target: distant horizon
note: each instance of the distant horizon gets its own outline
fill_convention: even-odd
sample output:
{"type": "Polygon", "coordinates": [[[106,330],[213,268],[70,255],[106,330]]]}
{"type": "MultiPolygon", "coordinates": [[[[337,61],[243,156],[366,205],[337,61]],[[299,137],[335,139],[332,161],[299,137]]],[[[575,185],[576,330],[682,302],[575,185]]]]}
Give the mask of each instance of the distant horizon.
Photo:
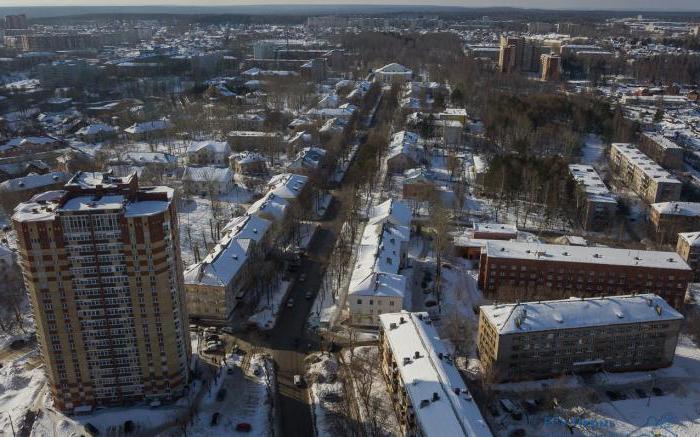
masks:
{"type": "Polygon", "coordinates": [[[667,13],[700,12],[700,0],[668,0],[660,7],[659,2],[647,0],[594,0],[590,1],[572,0],[495,0],[491,2],[454,0],[439,0],[435,3],[428,4],[423,0],[364,0],[360,3],[350,3],[346,0],[323,1],[319,0],[294,0],[282,2],[278,0],[208,0],[204,3],[193,5],[191,0],[147,0],[146,3],[136,0],[121,0],[116,4],[107,0],[30,0],[26,2],[11,0],[8,4],[0,5],[0,13],[6,9],[31,10],[40,10],[44,8],[58,9],[63,8],[108,9],[113,11],[117,8],[142,9],[163,9],[164,14],[169,9],[181,10],[186,9],[194,13],[198,10],[229,10],[234,13],[236,9],[261,9],[276,8],[278,11],[264,11],[271,14],[281,13],[280,8],[285,11],[294,11],[306,7],[328,9],[330,14],[334,8],[343,9],[356,9],[364,7],[379,8],[385,7],[393,9],[400,8],[424,10],[434,8],[438,11],[442,9],[464,9],[465,11],[477,9],[511,9],[579,12],[630,12],[667,13]]]}

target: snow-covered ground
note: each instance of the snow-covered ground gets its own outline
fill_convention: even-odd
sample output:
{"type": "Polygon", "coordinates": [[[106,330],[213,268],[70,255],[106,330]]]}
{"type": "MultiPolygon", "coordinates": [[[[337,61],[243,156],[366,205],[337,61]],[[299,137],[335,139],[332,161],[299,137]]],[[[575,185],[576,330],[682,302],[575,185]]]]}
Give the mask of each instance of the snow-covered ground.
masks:
{"type": "Polygon", "coordinates": [[[200,258],[204,258],[212,246],[218,241],[217,234],[217,222],[214,218],[216,214],[222,228],[230,218],[243,214],[252,194],[238,185],[230,192],[218,197],[218,211],[214,214],[211,200],[194,195],[189,200],[183,200],[178,207],[178,216],[180,227],[180,243],[183,261],[184,265],[189,265],[195,262],[195,251],[198,250],[200,258]]]}
{"type": "Polygon", "coordinates": [[[238,435],[269,436],[271,431],[270,422],[272,405],[270,401],[273,391],[275,374],[272,366],[263,355],[256,354],[250,358],[250,365],[243,369],[245,360],[235,354],[227,358],[225,365],[221,367],[216,381],[203,400],[198,413],[194,418],[191,425],[187,431],[187,435],[199,437],[210,436],[234,436],[238,435]],[[238,432],[234,429],[240,423],[247,423],[251,425],[251,433],[238,432]],[[219,416],[218,424],[212,426],[212,416],[218,412],[219,416]],[[217,394],[224,389],[226,393],[222,400],[217,400],[217,394]]]}
{"type": "Polygon", "coordinates": [[[292,283],[284,280],[279,282],[277,289],[270,296],[269,300],[265,297],[262,298],[258,304],[256,311],[248,320],[249,323],[255,323],[259,329],[266,330],[273,329],[276,323],[277,318],[283,305],[286,301],[286,297],[291,287],[292,283]]]}
{"type": "Polygon", "coordinates": [[[335,356],[316,353],[306,358],[307,368],[305,378],[309,386],[310,397],[312,402],[312,409],[317,435],[321,437],[337,435],[338,427],[343,425],[343,417],[347,413],[346,408],[344,389],[343,385],[338,379],[338,372],[339,364],[335,356]]]}
{"type": "Polygon", "coordinates": [[[594,134],[590,134],[585,137],[583,148],[581,150],[581,163],[584,164],[595,166],[600,162],[605,150],[605,145],[600,137],[594,134]]]}
{"type": "Polygon", "coordinates": [[[0,371],[0,419],[0,432],[0,436],[5,432],[10,432],[10,416],[15,430],[19,431],[24,424],[27,411],[32,408],[39,398],[45,386],[46,379],[42,367],[34,368],[28,365],[31,358],[38,352],[34,351],[27,353],[11,362],[5,362],[0,371]]]}
{"type": "Polygon", "coordinates": [[[515,429],[522,428],[530,435],[595,436],[700,436],[700,349],[687,337],[681,335],[673,365],[667,368],[649,372],[599,373],[590,377],[570,376],[565,378],[500,384],[494,386],[498,398],[507,398],[513,400],[537,399],[555,393],[562,408],[529,414],[518,422],[503,412],[494,420],[497,424],[496,435],[507,436],[515,429]],[[613,400],[610,396],[611,391],[627,399],[613,400]],[[579,425],[570,432],[565,423],[579,425]],[[652,389],[661,390],[656,395],[652,389]]]}

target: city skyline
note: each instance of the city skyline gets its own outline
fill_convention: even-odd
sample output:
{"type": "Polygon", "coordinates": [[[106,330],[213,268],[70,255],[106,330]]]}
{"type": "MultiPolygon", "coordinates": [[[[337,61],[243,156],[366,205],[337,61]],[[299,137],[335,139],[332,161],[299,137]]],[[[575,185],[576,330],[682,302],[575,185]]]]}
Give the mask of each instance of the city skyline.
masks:
{"type": "Polygon", "coordinates": [[[121,0],[117,3],[105,0],[34,0],[27,2],[12,0],[2,6],[9,7],[31,8],[36,7],[115,7],[119,6],[158,7],[189,7],[193,9],[214,7],[218,8],[282,6],[356,6],[369,5],[367,6],[448,7],[479,8],[499,8],[503,7],[512,8],[558,10],[580,10],[584,11],[599,10],[671,12],[676,11],[700,11],[700,3],[693,0],[670,0],[662,4],[649,0],[614,0],[610,1],[600,0],[587,1],[575,0],[563,0],[559,1],[547,0],[499,0],[493,1],[469,0],[442,0],[435,2],[427,2],[423,0],[364,0],[358,4],[351,3],[346,0],[293,0],[289,1],[269,0],[252,1],[246,0],[209,0],[199,3],[195,8],[189,0],[149,0],[145,2],[136,0],[121,0]]]}

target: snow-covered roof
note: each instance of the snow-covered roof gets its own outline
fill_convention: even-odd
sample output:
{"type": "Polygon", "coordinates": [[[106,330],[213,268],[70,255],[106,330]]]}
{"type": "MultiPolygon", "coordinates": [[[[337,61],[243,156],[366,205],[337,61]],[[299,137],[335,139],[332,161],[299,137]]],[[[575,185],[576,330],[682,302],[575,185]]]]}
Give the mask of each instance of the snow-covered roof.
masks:
{"type": "Polygon", "coordinates": [[[156,120],[148,122],[136,123],[129,127],[125,129],[125,132],[131,134],[141,134],[156,131],[168,129],[170,126],[170,122],[164,119],[162,120],[156,120]]]}
{"type": "Polygon", "coordinates": [[[682,153],[682,147],[677,144],[670,139],[659,133],[655,132],[645,132],[641,134],[658,144],[662,149],[667,150],[676,150],[682,153]]]}
{"type": "Polygon", "coordinates": [[[415,161],[419,161],[418,152],[418,141],[419,137],[416,133],[405,131],[401,131],[394,134],[389,145],[388,158],[392,158],[398,155],[403,154],[407,155],[415,161]]]}
{"type": "Polygon", "coordinates": [[[428,437],[458,436],[485,437],[492,435],[487,424],[455,365],[450,348],[441,340],[427,313],[414,313],[402,312],[379,315],[382,330],[398,368],[404,388],[410,400],[417,424],[423,436],[428,437]]]}
{"type": "Polygon", "coordinates": [[[308,182],[309,178],[306,176],[289,173],[282,173],[271,178],[268,184],[269,191],[277,196],[286,199],[296,199],[301,193],[308,182]]]}
{"type": "Polygon", "coordinates": [[[135,165],[158,164],[177,164],[177,157],[168,153],[158,152],[128,152],[119,156],[118,161],[131,163],[135,165]]]}
{"type": "Polygon", "coordinates": [[[251,152],[246,151],[230,155],[230,160],[234,161],[240,164],[248,164],[256,162],[265,162],[266,160],[262,155],[256,152],[251,152]]]}
{"type": "Polygon", "coordinates": [[[317,168],[320,164],[321,161],[326,154],[326,150],[318,147],[306,147],[301,149],[294,160],[289,166],[291,168],[317,168]]]}
{"type": "Polygon", "coordinates": [[[59,172],[51,172],[46,174],[40,174],[32,173],[26,176],[12,179],[0,183],[0,190],[8,192],[15,191],[21,191],[39,188],[52,185],[63,183],[67,181],[68,177],[65,173],[59,172]]]}
{"type": "Polygon", "coordinates": [[[247,261],[251,247],[251,240],[238,238],[224,237],[207,256],[203,261],[188,267],[184,273],[185,283],[190,284],[218,286],[226,287],[234,279],[241,268],[247,261]]]}
{"type": "Polygon", "coordinates": [[[577,183],[581,185],[591,201],[602,202],[616,203],[615,197],[609,190],[592,165],[575,164],[573,165],[569,165],[569,170],[571,175],[577,183]]]}
{"type": "Polygon", "coordinates": [[[583,328],[587,327],[650,322],[668,320],[679,320],[684,317],[660,297],[654,294],[639,294],[618,296],[587,298],[573,298],[561,300],[480,306],[480,310],[501,334],[515,334],[525,332],[583,328]]]}
{"type": "Polygon", "coordinates": [[[233,171],[229,168],[207,167],[185,167],[182,178],[183,181],[202,182],[214,182],[223,183],[233,181],[233,171]]]}
{"type": "Polygon", "coordinates": [[[230,147],[227,142],[211,141],[200,141],[198,142],[194,142],[189,144],[186,150],[186,154],[195,153],[201,150],[205,149],[213,153],[222,153],[226,154],[230,153],[230,147]]]}
{"type": "Polygon", "coordinates": [[[410,240],[411,211],[405,203],[391,199],[371,209],[368,222],[363,231],[357,253],[356,261],[350,279],[349,293],[353,295],[375,295],[380,292],[382,296],[390,296],[403,298],[407,290],[406,282],[392,277],[398,275],[401,264],[402,246],[410,240]],[[388,274],[387,278],[377,277],[376,273],[388,274]]]}
{"type": "Polygon", "coordinates": [[[261,215],[272,218],[278,221],[282,220],[285,216],[286,210],[289,204],[288,200],[276,195],[269,191],[268,193],[249,207],[246,214],[253,215],[261,215]]]}
{"type": "Polygon", "coordinates": [[[88,135],[109,134],[114,133],[118,130],[114,127],[103,123],[95,123],[97,124],[92,124],[84,127],[77,132],[78,135],[88,135]]]}
{"type": "Polygon", "coordinates": [[[390,63],[376,70],[377,73],[388,74],[409,74],[413,71],[407,67],[397,63],[390,63]]]}
{"type": "Polygon", "coordinates": [[[474,223],[473,228],[474,232],[491,233],[502,233],[517,234],[518,230],[516,225],[511,224],[495,223],[474,223]]]}
{"type": "Polygon", "coordinates": [[[682,270],[690,270],[690,268],[676,252],[668,252],[622,249],[599,247],[586,247],[510,241],[489,241],[486,246],[485,252],[489,258],[534,260],[546,262],[564,262],[654,268],[658,268],[682,270]]]}
{"type": "Polygon", "coordinates": [[[700,232],[688,232],[684,233],[679,233],[679,238],[680,238],[686,241],[692,247],[700,247],[700,232]]]}
{"type": "Polygon", "coordinates": [[[680,181],[667,171],[660,166],[652,159],[643,153],[634,145],[627,143],[613,143],[612,148],[618,151],[628,161],[644,173],[646,176],[659,182],[672,183],[680,184],[680,181]]]}
{"type": "Polygon", "coordinates": [[[700,203],[696,202],[681,202],[676,201],[672,202],[663,202],[651,204],[651,208],[660,214],[666,215],[687,216],[689,217],[700,216],[700,203]]]}

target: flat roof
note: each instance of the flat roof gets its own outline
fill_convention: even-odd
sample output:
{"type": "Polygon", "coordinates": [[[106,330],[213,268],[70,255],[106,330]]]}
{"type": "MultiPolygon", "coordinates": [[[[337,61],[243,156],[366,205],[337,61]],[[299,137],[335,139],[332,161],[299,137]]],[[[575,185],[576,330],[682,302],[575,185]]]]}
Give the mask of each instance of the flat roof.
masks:
{"type": "Polygon", "coordinates": [[[572,297],[568,299],[547,301],[508,304],[486,305],[480,307],[481,312],[497,329],[500,334],[512,334],[531,332],[613,325],[651,322],[665,320],[680,320],[684,317],[657,294],[639,294],[607,297],[583,298],[572,297]]]}
{"type": "Polygon", "coordinates": [[[401,312],[383,314],[379,316],[382,328],[397,364],[405,390],[411,402],[417,423],[426,437],[461,436],[492,436],[489,428],[459,373],[455,365],[449,349],[440,339],[427,313],[417,313],[401,312]]]}
{"type": "Polygon", "coordinates": [[[569,166],[570,173],[576,182],[581,185],[586,193],[588,198],[593,201],[615,203],[617,202],[614,195],[610,191],[603,181],[598,173],[593,166],[582,164],[574,164],[569,166]]]}
{"type": "Polygon", "coordinates": [[[673,149],[677,150],[682,151],[683,148],[668,138],[659,133],[655,132],[643,132],[642,135],[652,140],[659,145],[662,149],[667,150],[673,150],[673,149]]]}
{"type": "Polygon", "coordinates": [[[581,246],[546,244],[511,241],[489,241],[486,245],[486,253],[489,258],[535,260],[543,261],[579,263],[636,267],[684,270],[690,270],[690,268],[676,252],[667,252],[581,246]]]}
{"type": "Polygon", "coordinates": [[[695,216],[700,216],[700,202],[661,202],[657,203],[651,204],[651,208],[661,214],[692,217],[695,216]]]}
{"type": "Polygon", "coordinates": [[[637,147],[629,143],[613,143],[612,148],[616,150],[627,159],[626,160],[638,168],[647,176],[659,182],[678,184],[682,183],[669,172],[658,165],[655,161],[645,154],[640,151],[637,147]]]}

